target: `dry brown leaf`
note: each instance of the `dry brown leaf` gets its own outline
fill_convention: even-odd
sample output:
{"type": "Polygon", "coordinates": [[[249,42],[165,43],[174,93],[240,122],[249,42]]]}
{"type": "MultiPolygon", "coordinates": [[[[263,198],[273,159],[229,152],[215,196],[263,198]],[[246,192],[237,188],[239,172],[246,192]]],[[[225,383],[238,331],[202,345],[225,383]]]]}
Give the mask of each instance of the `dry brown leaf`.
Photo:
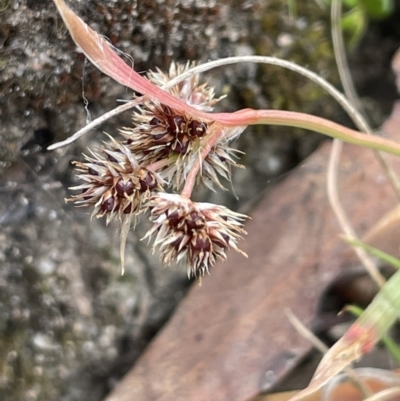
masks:
{"type": "MultiPolygon", "coordinates": [[[[368,330],[364,333],[360,333],[365,338],[358,338],[354,337],[353,341],[349,342],[347,336],[342,337],[328,352],[321,361],[308,387],[294,396],[290,401],[300,401],[320,388],[333,377],[354,361],[358,360],[367,350],[363,349],[363,339],[368,344],[368,348],[372,348],[377,341],[372,330],[368,330]]],[[[383,250],[392,248],[391,254],[397,253],[398,241],[400,230],[398,223],[400,210],[398,205],[382,217],[370,230],[365,241],[371,242],[369,238],[380,238],[378,248],[383,250]],[[395,244],[391,244],[394,238],[395,244]]],[[[396,102],[391,115],[383,125],[383,130],[391,137],[398,138],[400,134],[400,102],[396,102]]],[[[400,91],[400,49],[393,58],[392,67],[397,76],[397,84],[400,91]]]]}
{"type": "MultiPolygon", "coordinates": [[[[252,214],[253,219],[247,226],[249,234],[243,248],[249,255],[249,260],[245,262],[237,255],[229,255],[229,264],[220,264],[204,282],[202,287],[194,287],[164,330],[149,347],[137,364],[105,401],[204,401],[244,401],[270,388],[278,381],[309,351],[310,347],[290,326],[282,311],[289,307],[306,325],[311,325],[316,312],[318,301],[326,286],[340,273],[359,263],[338,237],[339,231],[335,218],[328,206],[325,191],[325,168],[330,146],[325,144],[271,193],[263,201],[252,214]]],[[[367,236],[369,243],[397,256],[400,232],[390,215],[379,220],[394,208],[396,201],[391,188],[370,151],[346,145],[341,163],[340,190],[344,205],[356,230],[360,233],[378,223],[367,236]],[[384,241],[388,229],[392,241],[384,241]]],[[[400,102],[384,126],[385,132],[395,138],[400,136],[400,102]]],[[[400,166],[399,158],[389,157],[396,171],[400,166]]],[[[360,355],[354,349],[353,357],[360,355]]]]}
{"type": "MultiPolygon", "coordinates": [[[[244,401],[270,388],[290,371],[310,349],[310,345],[295,332],[284,314],[284,308],[289,308],[309,327],[316,314],[319,299],[326,287],[340,272],[359,265],[352,252],[339,238],[339,228],[327,202],[325,190],[326,176],[326,163],[330,144],[325,144],[262,201],[252,215],[253,220],[246,227],[249,233],[242,249],[250,256],[247,262],[240,255],[230,254],[228,263],[218,265],[204,281],[201,287],[195,286],[180,306],[171,320],[148,348],[132,370],[105,400],[110,401],[204,401],[244,401]]],[[[345,207],[352,219],[352,223],[359,232],[372,225],[396,204],[392,189],[382,174],[371,151],[347,145],[343,154],[340,187],[345,207]]],[[[400,168],[400,161],[394,158],[394,168],[400,168]]]]}

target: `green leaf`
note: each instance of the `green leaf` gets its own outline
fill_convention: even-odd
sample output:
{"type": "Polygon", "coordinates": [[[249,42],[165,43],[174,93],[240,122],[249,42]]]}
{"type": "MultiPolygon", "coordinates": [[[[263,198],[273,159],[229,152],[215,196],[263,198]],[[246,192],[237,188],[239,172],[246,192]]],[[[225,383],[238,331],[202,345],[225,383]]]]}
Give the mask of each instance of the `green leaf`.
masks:
{"type": "Polygon", "coordinates": [[[386,335],[382,338],[382,342],[383,342],[386,348],[396,361],[399,366],[400,364],[400,349],[399,347],[392,338],[386,335]]]}
{"type": "Polygon", "coordinates": [[[386,17],[392,13],[394,9],[394,0],[359,0],[365,9],[367,13],[371,18],[378,19],[382,19],[386,17]]]}
{"type": "Polygon", "coordinates": [[[400,260],[397,258],[369,245],[362,242],[358,240],[348,239],[349,238],[344,238],[345,241],[351,245],[357,247],[359,247],[363,249],[368,253],[379,258],[388,264],[398,269],[400,269],[400,260]]]}
{"type": "Polygon", "coordinates": [[[356,7],[359,2],[359,0],[343,0],[342,3],[348,7],[351,8],[356,7]]]}
{"type": "Polygon", "coordinates": [[[350,35],[350,46],[354,46],[358,43],[362,36],[366,28],[368,19],[367,15],[363,7],[358,6],[353,8],[343,16],[341,22],[341,26],[343,31],[347,31],[350,35]]]}
{"type": "MultiPolygon", "coordinates": [[[[360,0],[343,0],[342,3],[349,8],[352,8],[356,6],[360,3],[360,0]]],[[[331,4],[332,2],[332,0],[325,0],[326,3],[331,4]]]]}
{"type": "MultiPolygon", "coordinates": [[[[396,361],[399,366],[400,366],[400,349],[399,347],[392,338],[387,335],[385,335],[382,339],[383,344],[396,361]]],[[[364,310],[361,308],[355,305],[347,305],[344,309],[344,311],[347,311],[353,315],[357,317],[360,317],[364,310]]]]}
{"type": "Polygon", "coordinates": [[[352,314],[352,315],[356,317],[360,317],[361,315],[364,311],[364,309],[358,306],[354,305],[346,305],[343,310],[344,312],[348,312],[352,314]]]}

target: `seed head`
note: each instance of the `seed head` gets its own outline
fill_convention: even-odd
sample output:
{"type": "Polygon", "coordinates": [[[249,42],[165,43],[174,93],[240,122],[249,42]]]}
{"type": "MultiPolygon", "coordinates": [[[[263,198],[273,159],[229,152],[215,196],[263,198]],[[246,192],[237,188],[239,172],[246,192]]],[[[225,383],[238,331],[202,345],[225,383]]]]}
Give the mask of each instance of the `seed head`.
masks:
{"type": "MultiPolygon", "coordinates": [[[[199,84],[199,74],[194,74],[189,78],[168,89],[169,93],[183,101],[189,105],[199,110],[207,112],[212,111],[214,105],[223,97],[215,98],[215,93],[214,88],[205,83],[199,84]]],[[[147,78],[156,85],[161,86],[165,85],[172,79],[183,73],[196,64],[194,62],[190,63],[188,61],[185,65],[172,62],[169,69],[168,73],[164,73],[159,69],[156,71],[151,71],[147,74],[147,78]]]]}
{"type": "MultiPolygon", "coordinates": [[[[199,160],[199,154],[211,135],[216,130],[223,130],[220,141],[216,143],[205,160],[198,178],[198,182],[213,182],[222,187],[217,175],[221,175],[226,179],[230,180],[230,166],[236,166],[233,156],[234,149],[229,148],[228,143],[242,132],[246,127],[224,128],[212,121],[203,121],[196,116],[188,115],[161,104],[157,101],[147,101],[133,115],[134,128],[125,128],[120,132],[126,139],[125,144],[137,158],[138,162],[144,166],[163,161],[163,165],[158,172],[165,181],[171,184],[174,189],[181,189],[195,162],[199,160]]],[[[206,84],[199,84],[199,75],[194,75],[167,90],[173,95],[201,111],[212,111],[214,106],[221,98],[215,98],[214,89],[206,84]]],[[[190,64],[182,65],[172,63],[168,74],[160,71],[148,73],[148,77],[151,82],[157,85],[164,85],[177,75],[185,71],[191,66],[190,64]]]]}
{"type": "Polygon", "coordinates": [[[111,142],[91,153],[91,157],[84,154],[85,162],[73,162],[78,173],[78,176],[84,183],[71,189],[82,192],[66,200],[74,201],[77,206],[94,206],[92,216],[101,217],[106,216],[107,225],[117,214],[120,219],[125,215],[137,214],[140,210],[143,199],[156,189],[161,191],[160,179],[151,171],[139,166],[135,158],[127,147],[111,138],[111,142]]]}
{"type": "Polygon", "coordinates": [[[144,238],[149,238],[156,234],[153,249],[158,246],[160,250],[162,262],[166,265],[183,260],[186,261],[188,277],[202,277],[217,261],[226,259],[226,252],[229,246],[247,256],[237,248],[236,243],[246,233],[243,228],[243,222],[248,216],[231,211],[225,207],[207,203],[195,203],[188,199],[175,194],[158,193],[151,196],[146,203],[150,210],[150,219],[154,224],[144,238]]]}

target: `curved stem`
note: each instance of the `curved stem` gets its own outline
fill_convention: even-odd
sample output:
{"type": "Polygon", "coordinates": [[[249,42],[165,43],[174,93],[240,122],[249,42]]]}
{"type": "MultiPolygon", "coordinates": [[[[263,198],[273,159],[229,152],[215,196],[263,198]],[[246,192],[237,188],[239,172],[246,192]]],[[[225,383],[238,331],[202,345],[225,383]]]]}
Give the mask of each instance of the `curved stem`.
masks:
{"type": "MultiPolygon", "coordinates": [[[[357,112],[348,100],[332,85],[317,74],[292,62],[274,57],[258,56],[243,56],[239,57],[230,57],[208,62],[191,68],[171,80],[160,89],[167,89],[174,86],[196,74],[202,73],[218,67],[246,62],[267,64],[274,65],[288,69],[298,73],[316,83],[328,92],[346,111],[360,130],[366,132],[368,129],[358,115],[357,112]]],[[[64,146],[72,142],[90,130],[106,121],[106,120],[134,107],[146,100],[150,96],[143,96],[110,111],[92,122],[80,130],[71,137],[64,141],[52,145],[47,149],[52,150],[64,146]]],[[[231,113],[204,113],[197,110],[196,115],[203,118],[215,121],[218,120],[226,126],[233,126],[236,124],[234,115],[241,112],[231,113]]]]}
{"type": "MultiPolygon", "coordinates": [[[[236,57],[229,57],[208,62],[191,68],[170,81],[169,84],[174,85],[192,76],[192,75],[202,73],[218,67],[241,63],[253,63],[273,65],[288,69],[300,74],[314,82],[324,89],[339,103],[352,119],[359,130],[366,132],[368,131],[368,127],[357,111],[344,95],[331,84],[317,74],[307,69],[292,62],[274,57],[262,56],[240,56],[236,57]]],[[[213,117],[225,125],[229,125],[229,120],[227,123],[225,119],[235,113],[214,113],[216,114],[206,113],[207,117],[213,117]]]]}
{"type": "MultiPolygon", "coordinates": [[[[159,87],[140,75],[124,62],[117,54],[114,49],[105,39],[92,29],[67,6],[64,0],[53,0],[57,7],[74,41],[97,68],[121,84],[135,90],[179,111],[210,121],[216,121],[227,127],[239,125],[237,119],[238,113],[220,113],[216,114],[201,112],[159,87]]],[[[248,61],[280,65],[298,72],[320,84],[322,87],[326,88],[349,113],[361,131],[369,131],[363,128],[364,123],[355,109],[340,92],[336,91],[332,86],[316,74],[295,64],[272,58],[255,56],[229,58],[205,64],[201,67],[205,70],[222,65],[248,61]]],[[[181,80],[185,79],[185,73],[178,78],[181,80]]],[[[191,68],[190,75],[194,74],[196,70],[191,68]]]]}
{"type": "Polygon", "coordinates": [[[351,75],[345,51],[344,40],[343,41],[342,29],[340,25],[341,18],[342,0],[332,0],[331,11],[331,20],[332,40],[335,58],[341,82],[346,95],[349,100],[360,114],[360,116],[365,122],[365,126],[369,126],[367,132],[372,130],[364,114],[362,113],[363,109],[361,102],[357,94],[351,75]]]}
{"type": "MultiPolygon", "coordinates": [[[[54,0],[59,12],[63,19],[74,41],[97,68],[121,84],[160,102],[170,107],[179,111],[213,121],[218,121],[222,124],[228,126],[232,126],[233,122],[231,117],[231,113],[224,113],[214,114],[201,112],[159,87],[140,75],[124,62],[117,54],[112,46],[100,35],[92,29],[67,6],[64,0],[54,0]]],[[[316,74],[293,63],[288,62],[270,57],[252,56],[242,56],[244,57],[229,58],[223,59],[201,65],[204,71],[216,67],[241,62],[252,62],[265,63],[279,65],[296,71],[320,84],[322,86],[331,90],[335,95],[338,101],[346,108],[353,119],[358,120],[357,113],[354,113],[354,109],[344,96],[337,91],[328,83],[316,74]]],[[[192,68],[189,75],[182,74],[179,78],[180,81],[196,73],[202,71],[192,68]]],[[[358,121],[361,125],[363,121],[358,121]]]]}
{"type": "MultiPolygon", "coordinates": [[[[351,117],[359,129],[366,132],[368,131],[368,127],[351,104],[348,101],[338,90],[318,75],[294,63],[272,57],[254,56],[244,56],[242,57],[231,57],[210,62],[204,64],[190,69],[184,73],[168,82],[164,89],[173,86],[186,79],[194,74],[206,71],[221,66],[243,62],[264,63],[276,65],[295,71],[307,77],[318,84],[325,89],[338,101],[351,117]]],[[[219,122],[225,126],[231,126],[255,124],[260,122],[255,122],[254,116],[258,114],[275,112],[272,110],[251,110],[247,109],[238,111],[233,113],[207,113],[196,111],[197,116],[219,122]]],[[[71,142],[89,130],[105,121],[109,118],[136,106],[145,100],[149,96],[145,96],[121,106],[107,113],[79,131],[71,138],[59,143],[53,145],[48,149],[54,149],[63,145],[71,142]]],[[[360,145],[386,151],[393,154],[400,155],[396,148],[397,144],[388,140],[384,140],[381,138],[376,138],[372,142],[377,141],[384,141],[386,145],[382,147],[378,146],[368,146],[367,143],[371,144],[371,140],[366,139],[364,142],[361,138],[355,142],[347,141],[360,145]]],[[[310,129],[335,137],[335,136],[320,130],[315,126],[312,128],[305,127],[303,128],[310,129]]],[[[295,126],[302,127],[299,125],[292,125],[288,120],[288,125],[282,121],[276,123],[282,125],[295,126]]],[[[341,127],[343,131],[350,131],[357,134],[356,131],[341,127]]]]}
{"type": "MultiPolygon", "coordinates": [[[[337,166],[339,162],[342,145],[342,141],[335,140],[332,145],[331,153],[328,166],[328,170],[327,189],[329,202],[337,218],[342,229],[346,235],[348,237],[352,240],[356,240],[357,236],[349,222],[347,217],[341,205],[337,189],[337,166]]],[[[385,280],[371,259],[364,250],[358,247],[352,247],[365,268],[375,282],[380,287],[384,286],[385,280]]]]}
{"type": "MultiPolygon", "coordinates": [[[[354,87],[350,73],[344,48],[343,38],[340,24],[342,3],[341,0],[332,0],[331,13],[332,37],[335,57],[343,87],[347,96],[359,112],[360,119],[364,120],[367,134],[373,134],[372,129],[365,118],[361,113],[362,107],[354,87]]],[[[357,240],[357,235],[350,222],[340,201],[338,190],[337,176],[342,146],[340,142],[335,140],[332,145],[328,168],[327,191],[329,202],[334,212],[343,231],[353,239],[357,240]]],[[[382,286],[385,280],[374,262],[364,249],[353,247],[357,256],[367,271],[378,286],[382,286]]],[[[396,195],[400,201],[400,185],[397,177],[380,152],[373,152],[392,185],[396,195]]]]}
{"type": "MultiPolygon", "coordinates": [[[[359,128],[360,130],[373,135],[373,130],[362,112],[362,106],[354,86],[351,76],[344,48],[344,44],[342,32],[340,25],[342,2],[341,0],[332,0],[331,13],[332,39],[335,56],[341,81],[346,95],[357,111],[360,120],[364,121],[364,126],[359,128]]],[[[400,201],[400,182],[395,172],[382,154],[378,152],[375,152],[375,156],[389,180],[396,194],[398,201],[400,201]]]]}
{"type": "Polygon", "coordinates": [[[148,96],[142,96],[122,105],[121,105],[114,109],[102,115],[88,124],[84,127],[71,136],[64,140],[48,146],[47,150],[54,150],[61,147],[65,146],[73,142],[78,139],[86,133],[111,118],[123,112],[135,107],[144,101],[148,96]]]}

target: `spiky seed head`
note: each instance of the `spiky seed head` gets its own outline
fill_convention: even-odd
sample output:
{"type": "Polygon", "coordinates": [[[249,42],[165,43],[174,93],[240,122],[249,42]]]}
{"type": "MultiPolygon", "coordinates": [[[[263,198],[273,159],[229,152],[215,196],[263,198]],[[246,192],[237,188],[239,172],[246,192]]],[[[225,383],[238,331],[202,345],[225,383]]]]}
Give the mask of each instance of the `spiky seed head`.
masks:
{"type": "Polygon", "coordinates": [[[226,251],[231,247],[247,256],[237,248],[236,243],[246,233],[243,227],[243,221],[248,217],[232,211],[225,207],[207,203],[196,203],[179,195],[163,193],[155,193],[145,202],[150,211],[150,218],[153,225],[144,238],[149,238],[155,235],[154,246],[159,248],[162,262],[166,265],[185,260],[189,277],[201,277],[219,260],[226,260],[226,251]]]}
{"type": "MultiPolygon", "coordinates": [[[[230,180],[230,168],[237,165],[234,159],[234,150],[228,146],[229,142],[240,134],[246,127],[224,128],[211,121],[204,121],[195,116],[184,114],[156,101],[147,101],[133,113],[134,128],[125,128],[120,132],[126,139],[125,143],[136,157],[141,165],[145,166],[162,161],[163,165],[158,172],[163,179],[172,185],[173,189],[180,189],[184,184],[187,176],[194,164],[199,158],[199,154],[211,135],[217,130],[224,130],[219,141],[211,150],[207,158],[203,161],[204,167],[200,171],[197,181],[203,182],[209,186],[214,183],[222,188],[218,175],[230,180]]],[[[199,84],[199,76],[196,74],[167,90],[174,96],[184,101],[193,107],[203,111],[212,111],[214,106],[221,98],[215,98],[214,89],[206,84],[199,84]]],[[[171,79],[182,73],[192,66],[188,63],[184,65],[172,63],[168,73],[164,73],[159,70],[149,73],[148,77],[151,82],[160,86],[167,84],[171,79]]]]}
{"type": "MultiPolygon", "coordinates": [[[[169,93],[183,101],[189,105],[199,110],[207,112],[213,110],[213,106],[224,97],[215,98],[215,89],[206,83],[199,84],[199,74],[193,74],[187,79],[168,89],[169,93]]],[[[168,73],[165,73],[159,69],[156,71],[150,71],[147,75],[148,79],[154,84],[158,86],[164,86],[172,79],[183,73],[189,69],[195,66],[195,62],[183,64],[172,62],[169,69],[168,73]]]]}
{"type": "Polygon", "coordinates": [[[161,190],[161,180],[156,174],[138,165],[136,159],[127,147],[111,138],[111,142],[94,151],[90,151],[90,156],[84,154],[85,162],[73,162],[78,173],[78,178],[82,180],[83,184],[70,188],[81,192],[66,201],[73,201],[78,206],[93,206],[92,216],[101,217],[106,216],[107,224],[117,216],[121,219],[125,215],[137,214],[140,210],[143,199],[156,189],[161,190]]]}

